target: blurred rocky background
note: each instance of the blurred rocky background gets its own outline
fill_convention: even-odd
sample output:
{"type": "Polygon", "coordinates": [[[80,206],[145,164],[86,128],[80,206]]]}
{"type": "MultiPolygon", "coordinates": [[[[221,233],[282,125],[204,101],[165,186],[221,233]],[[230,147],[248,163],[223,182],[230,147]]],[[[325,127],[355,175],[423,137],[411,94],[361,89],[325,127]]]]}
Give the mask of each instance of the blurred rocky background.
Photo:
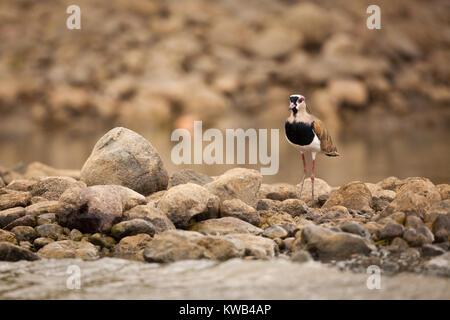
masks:
{"type": "MultiPolygon", "coordinates": [[[[288,114],[288,96],[293,93],[302,93],[312,109],[328,126],[342,156],[338,158],[320,158],[316,175],[337,186],[352,180],[378,181],[387,176],[426,176],[436,183],[449,183],[450,93],[450,2],[443,0],[417,1],[376,1],[381,8],[381,30],[370,30],[366,28],[367,8],[374,1],[356,0],[281,1],[263,0],[118,0],[102,2],[83,0],[16,0],[0,2],[0,170],[13,167],[20,171],[35,160],[59,168],[80,169],[99,137],[112,127],[125,126],[142,134],[159,150],[170,173],[183,168],[170,162],[170,134],[176,128],[191,128],[194,120],[203,120],[204,128],[280,128],[280,171],[277,176],[265,176],[264,181],[298,183],[302,174],[300,156],[284,139],[284,121],[288,114]],[[81,7],[81,30],[68,30],[66,9],[71,3],[81,7]]],[[[229,166],[193,166],[186,166],[211,175],[223,173],[229,166]]]]}

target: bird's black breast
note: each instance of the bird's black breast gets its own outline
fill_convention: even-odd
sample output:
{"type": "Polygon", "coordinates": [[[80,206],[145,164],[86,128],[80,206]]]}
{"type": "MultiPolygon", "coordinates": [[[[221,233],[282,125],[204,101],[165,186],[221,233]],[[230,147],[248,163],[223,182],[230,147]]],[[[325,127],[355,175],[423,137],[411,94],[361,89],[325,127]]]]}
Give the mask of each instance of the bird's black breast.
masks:
{"type": "Polygon", "coordinates": [[[294,122],[290,123],[286,120],[285,127],[285,131],[287,139],[292,143],[298,145],[303,146],[311,144],[314,138],[313,123],[308,124],[301,122],[294,122]]]}

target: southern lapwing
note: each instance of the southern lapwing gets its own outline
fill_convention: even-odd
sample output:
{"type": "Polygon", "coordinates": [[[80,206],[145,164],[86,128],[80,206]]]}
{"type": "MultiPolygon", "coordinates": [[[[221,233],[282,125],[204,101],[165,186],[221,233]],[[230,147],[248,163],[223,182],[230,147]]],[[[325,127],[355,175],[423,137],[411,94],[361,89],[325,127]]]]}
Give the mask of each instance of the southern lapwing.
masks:
{"type": "Polygon", "coordinates": [[[300,197],[302,193],[305,179],[307,172],[304,152],[311,152],[312,160],[312,172],[311,176],[312,190],[312,205],[314,208],[314,179],[315,161],[316,153],[323,153],[328,156],[334,157],[339,155],[336,147],[333,143],[331,137],[321,120],[311,114],[311,113],[305,102],[305,98],[301,95],[295,94],[290,96],[290,107],[289,105],[290,114],[285,123],[285,132],[287,140],[301,152],[304,171],[304,173],[301,184],[300,197]]]}

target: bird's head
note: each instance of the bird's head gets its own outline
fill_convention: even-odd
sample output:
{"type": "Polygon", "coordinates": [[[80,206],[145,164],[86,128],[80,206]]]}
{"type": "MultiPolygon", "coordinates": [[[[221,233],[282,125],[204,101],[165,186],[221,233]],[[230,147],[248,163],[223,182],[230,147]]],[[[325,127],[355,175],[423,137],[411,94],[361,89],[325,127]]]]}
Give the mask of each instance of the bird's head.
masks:
{"type": "Polygon", "coordinates": [[[294,111],[292,112],[296,112],[298,111],[300,107],[305,106],[305,100],[304,96],[298,94],[294,94],[289,97],[290,101],[289,111],[290,110],[294,111]]]}

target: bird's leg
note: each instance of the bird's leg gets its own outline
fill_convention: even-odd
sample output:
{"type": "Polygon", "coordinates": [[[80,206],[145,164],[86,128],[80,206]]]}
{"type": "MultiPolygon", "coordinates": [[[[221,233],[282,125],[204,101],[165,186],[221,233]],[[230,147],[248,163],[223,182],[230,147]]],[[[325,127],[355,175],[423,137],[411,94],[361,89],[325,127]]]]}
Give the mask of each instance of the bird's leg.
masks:
{"type": "Polygon", "coordinates": [[[312,172],[311,177],[312,199],[312,205],[313,209],[315,207],[314,198],[314,181],[315,177],[314,173],[315,169],[315,159],[316,153],[314,152],[312,152],[312,172]]]}
{"type": "Polygon", "coordinates": [[[304,184],[305,178],[307,174],[306,162],[305,157],[303,151],[302,154],[302,159],[304,171],[304,173],[301,184],[300,195],[300,199],[301,197],[304,184]]]}

